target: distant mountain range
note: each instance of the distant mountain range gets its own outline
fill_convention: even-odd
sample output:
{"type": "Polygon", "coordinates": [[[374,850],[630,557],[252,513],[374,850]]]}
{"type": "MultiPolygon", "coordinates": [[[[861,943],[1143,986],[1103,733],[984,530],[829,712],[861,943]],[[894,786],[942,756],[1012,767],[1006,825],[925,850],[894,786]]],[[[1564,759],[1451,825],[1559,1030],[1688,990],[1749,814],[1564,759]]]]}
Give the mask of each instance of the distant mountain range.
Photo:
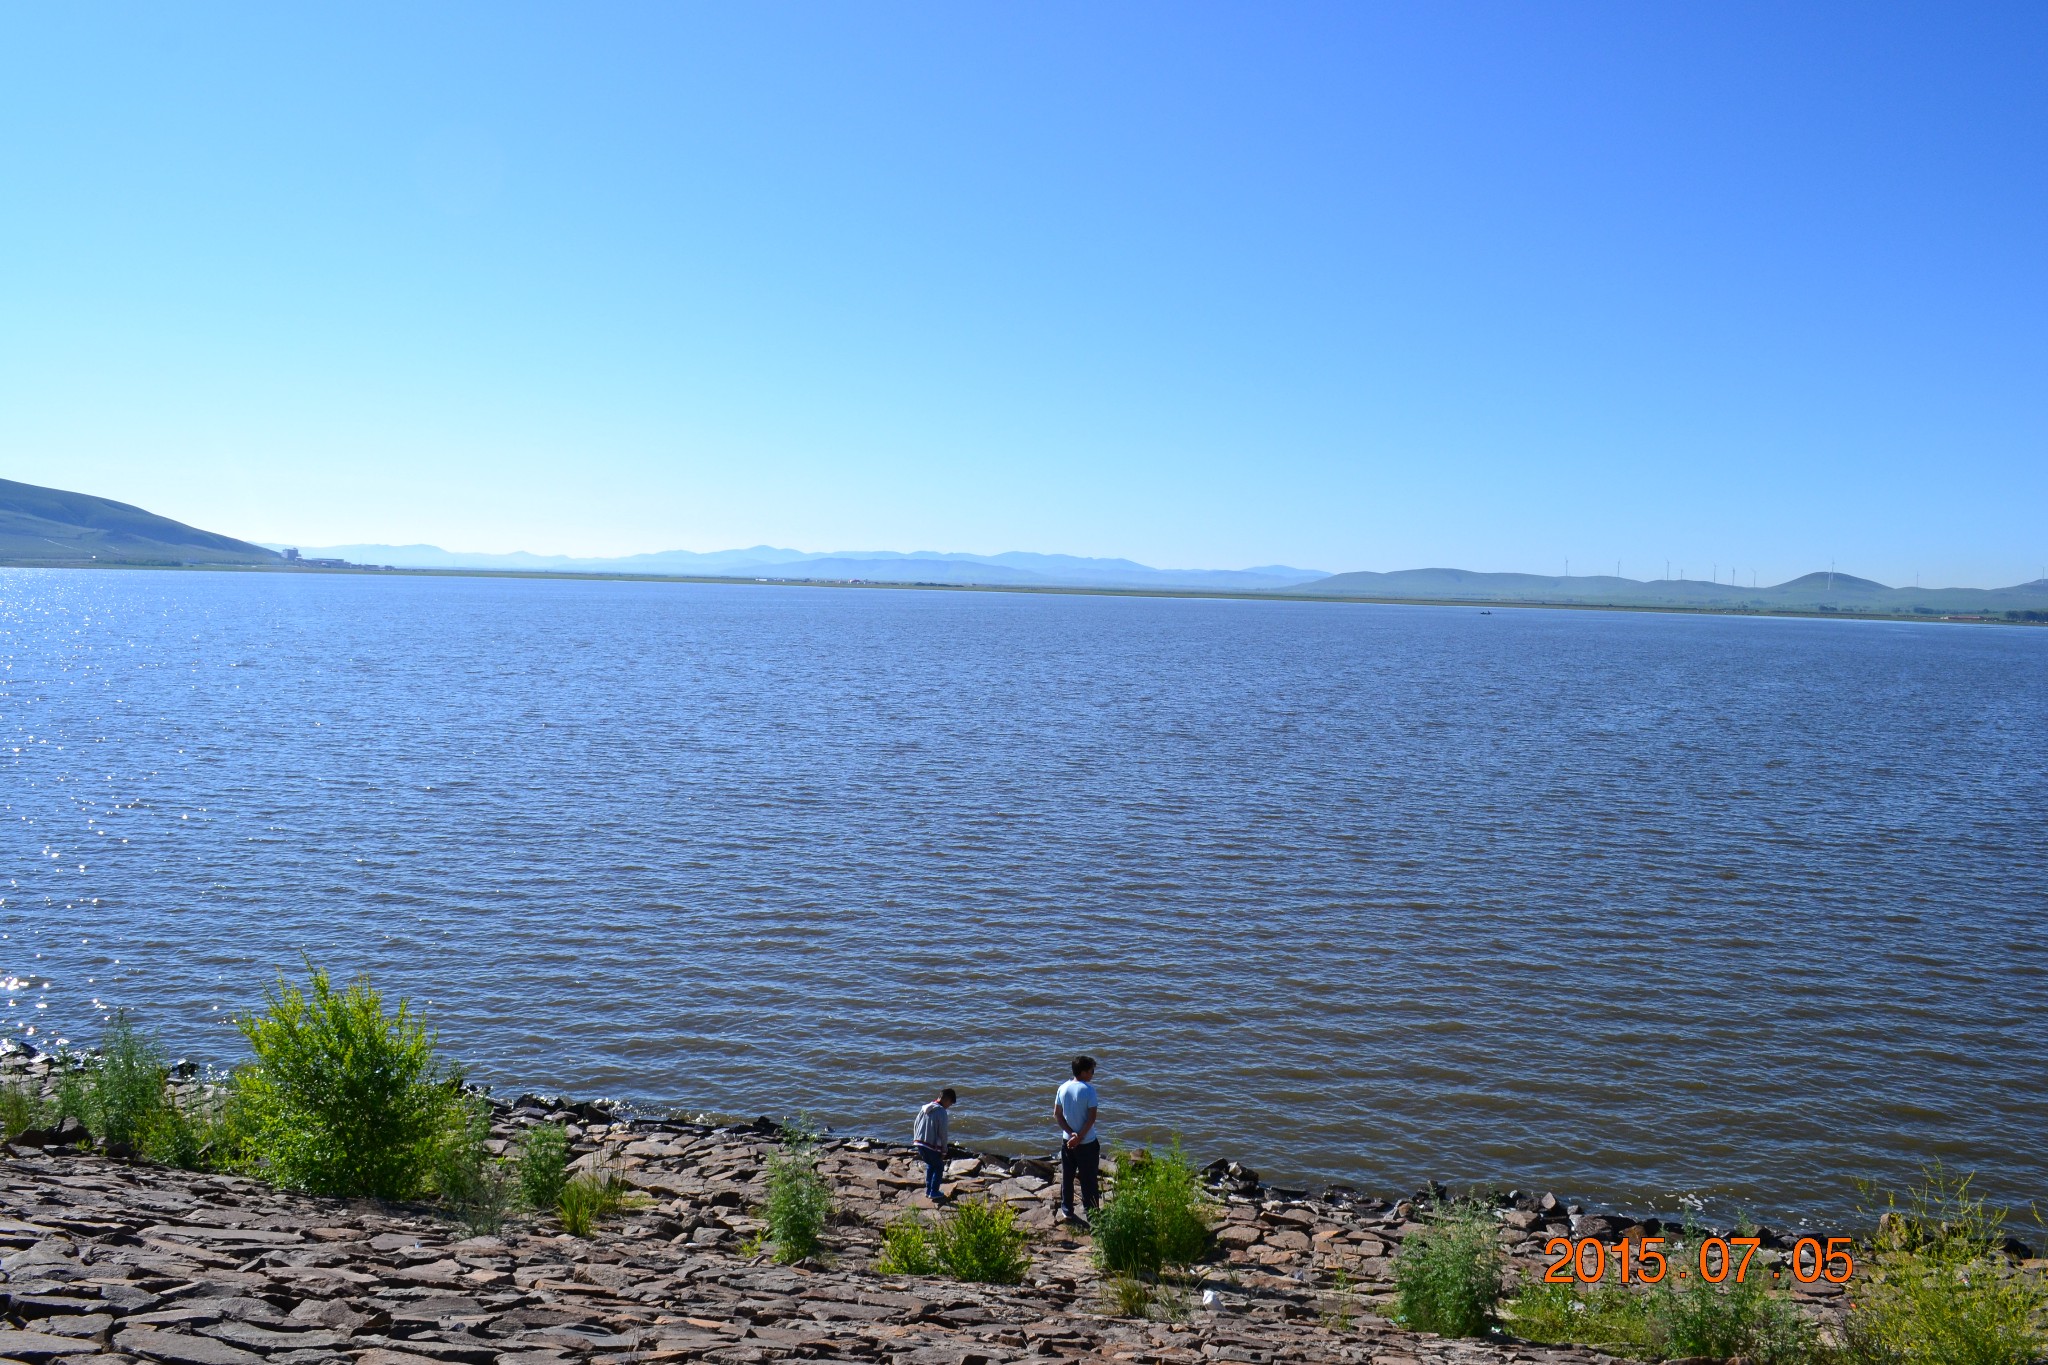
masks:
{"type": "Polygon", "coordinates": [[[298,548],[301,555],[404,568],[492,569],[537,572],[634,574],[1029,587],[1151,588],[1244,591],[1291,587],[1328,578],[1327,572],[1274,565],[1241,570],[1162,570],[1128,560],[1014,552],[986,555],[958,552],[837,551],[809,552],[766,546],[703,553],[677,550],[610,558],[450,552],[436,546],[360,544],[309,548],[274,545],[272,549],[298,548]]]}
{"type": "Polygon", "coordinates": [[[449,552],[436,546],[363,544],[310,548],[255,544],[208,532],[108,499],[0,479],[0,565],[238,566],[282,570],[317,567],[305,561],[423,569],[628,574],[806,582],[861,582],[965,586],[1273,593],[1343,599],[1921,615],[2015,615],[2048,618],[2048,578],[1997,589],[1895,588],[1848,574],[1816,572],[1774,585],[1749,586],[1691,579],[1642,581],[1603,575],[1559,577],[1440,568],[1335,574],[1272,564],[1243,570],[1169,570],[1125,560],[1014,552],[992,555],[922,551],[805,552],[768,546],[703,553],[674,551],[609,558],[449,552]]]}
{"type": "Polygon", "coordinates": [[[281,565],[281,555],[260,546],[202,530],[148,512],[140,508],[98,497],[0,479],[0,563],[40,565],[120,564],[137,565],[281,565]]]}
{"type": "Polygon", "coordinates": [[[1514,604],[1545,604],[1698,609],[1912,614],[1981,614],[2048,610],[2048,578],[1997,589],[1893,587],[1844,573],[1814,572],[1774,585],[1750,586],[1692,579],[1637,580],[1603,575],[1560,577],[1511,573],[1479,573],[1445,567],[1383,573],[1357,572],[1335,575],[1295,589],[1298,593],[1337,597],[1514,604]]]}

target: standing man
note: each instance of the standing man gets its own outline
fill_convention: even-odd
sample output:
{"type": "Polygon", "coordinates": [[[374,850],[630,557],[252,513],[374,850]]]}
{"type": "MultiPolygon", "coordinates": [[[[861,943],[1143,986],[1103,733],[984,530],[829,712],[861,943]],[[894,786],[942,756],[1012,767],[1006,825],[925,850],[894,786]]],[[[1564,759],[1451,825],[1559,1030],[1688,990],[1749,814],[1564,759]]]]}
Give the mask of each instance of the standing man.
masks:
{"type": "Polygon", "coordinates": [[[1053,1113],[1062,1136],[1060,1216],[1070,1223],[1076,1220],[1073,1198],[1077,1174],[1080,1182],[1084,1209],[1091,1215],[1098,1206],[1100,1135],[1096,1125],[1099,1111],[1097,1095],[1091,1081],[1097,1065],[1091,1056],[1076,1056],[1071,1067],[1073,1078],[1058,1088],[1053,1113]]]}
{"type": "Polygon", "coordinates": [[[946,1202],[940,1190],[949,1148],[949,1110],[957,1101],[956,1091],[948,1086],[919,1111],[914,1125],[913,1146],[926,1167],[926,1194],[936,1205],[946,1202]]]}

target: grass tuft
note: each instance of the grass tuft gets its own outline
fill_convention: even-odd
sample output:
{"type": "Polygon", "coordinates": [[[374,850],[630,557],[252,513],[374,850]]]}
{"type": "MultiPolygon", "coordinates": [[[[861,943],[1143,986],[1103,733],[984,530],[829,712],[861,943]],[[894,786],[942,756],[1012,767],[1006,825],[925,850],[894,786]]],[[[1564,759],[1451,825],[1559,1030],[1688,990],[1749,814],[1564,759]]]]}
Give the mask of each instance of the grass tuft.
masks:
{"type": "Polygon", "coordinates": [[[614,1213],[622,1206],[622,1195],[611,1178],[597,1173],[587,1171],[565,1182],[558,1197],[555,1211],[564,1231],[578,1238],[590,1239],[597,1221],[614,1213]]]}
{"type": "Polygon", "coordinates": [[[1128,1318],[1144,1318],[1149,1316],[1156,1294],[1156,1283],[1129,1272],[1116,1272],[1104,1278],[1102,1289],[1104,1310],[1113,1316],[1128,1318]]]}
{"type": "Polygon", "coordinates": [[[239,1113],[228,1096],[202,1091],[181,1102],[172,1101],[157,1114],[142,1134],[140,1153],[149,1160],[191,1171],[218,1169],[236,1164],[244,1142],[239,1113]]]}

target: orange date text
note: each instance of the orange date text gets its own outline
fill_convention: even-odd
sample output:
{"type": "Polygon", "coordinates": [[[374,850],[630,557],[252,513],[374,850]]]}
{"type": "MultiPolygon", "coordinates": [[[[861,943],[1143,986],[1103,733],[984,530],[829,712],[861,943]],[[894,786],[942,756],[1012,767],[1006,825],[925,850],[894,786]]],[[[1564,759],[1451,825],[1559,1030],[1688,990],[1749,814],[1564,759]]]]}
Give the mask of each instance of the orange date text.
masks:
{"type": "MultiPolygon", "coordinates": [[[[1755,1237],[1708,1237],[1699,1243],[1695,1254],[1666,1253],[1664,1237],[1646,1237],[1637,1242],[1604,1243],[1591,1237],[1574,1240],[1559,1236],[1546,1242],[1546,1254],[1554,1257],[1543,1278],[1550,1283],[1596,1283],[1612,1278],[1621,1283],[1656,1284],[1670,1274],[1684,1280],[1696,1275],[1709,1283],[1744,1282],[1752,1270],[1752,1259],[1762,1243],[1755,1237]],[[1672,1265],[1672,1256],[1680,1256],[1679,1265],[1672,1265]]],[[[1822,1239],[1807,1237],[1794,1244],[1788,1267],[1793,1278],[1806,1285],[1821,1280],[1844,1284],[1855,1272],[1849,1237],[1822,1239]]],[[[1766,1272],[1775,1280],[1781,1272],[1775,1269],[1766,1272]]]]}

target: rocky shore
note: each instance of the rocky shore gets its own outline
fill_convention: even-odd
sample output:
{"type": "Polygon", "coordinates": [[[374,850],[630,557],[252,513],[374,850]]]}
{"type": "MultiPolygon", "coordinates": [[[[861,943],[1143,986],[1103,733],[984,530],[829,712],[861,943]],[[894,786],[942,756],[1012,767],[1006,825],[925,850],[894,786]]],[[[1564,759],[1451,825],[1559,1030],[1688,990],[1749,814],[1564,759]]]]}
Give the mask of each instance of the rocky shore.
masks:
{"type": "MultiPolygon", "coordinates": [[[[565,1124],[580,1168],[611,1170],[644,1196],[585,1240],[561,1234],[551,1219],[513,1218],[498,1235],[472,1236],[434,1209],[298,1197],[252,1180],[123,1161],[97,1150],[79,1129],[28,1132],[0,1151],[1,1364],[122,1365],[617,1365],[702,1359],[739,1365],[784,1358],[951,1365],[1056,1359],[1185,1364],[1305,1360],[1425,1365],[1453,1362],[1594,1362],[1592,1351],[1491,1341],[1452,1341],[1403,1332],[1372,1311],[1390,1296],[1392,1255],[1417,1224],[1413,1201],[1272,1190],[1241,1165],[1218,1162],[1207,1171],[1222,1214],[1212,1257],[1159,1321],[1115,1317],[1107,1306],[1085,1235],[1055,1225],[1056,1172],[1041,1158],[958,1151],[948,1170],[948,1193],[1008,1200],[1035,1234],[1027,1283],[1004,1288],[878,1274],[871,1269],[887,1222],[923,1201],[921,1171],[907,1147],[864,1138],[826,1138],[819,1151],[836,1210],[821,1259],[785,1268],[749,1251],[761,1224],[763,1160],[777,1140],[772,1122],[722,1127],[624,1116],[600,1106],[524,1097],[495,1107],[492,1147],[504,1152],[534,1123],[565,1124]]],[[[1655,1228],[1521,1194],[1500,1208],[1502,1239],[1520,1267],[1537,1266],[1547,1236],[1653,1236],[1655,1228]]],[[[1837,1287],[1822,1283],[1811,1308],[1826,1315],[1837,1287]]],[[[8,1071],[33,1066],[15,1053],[8,1071]]]]}

